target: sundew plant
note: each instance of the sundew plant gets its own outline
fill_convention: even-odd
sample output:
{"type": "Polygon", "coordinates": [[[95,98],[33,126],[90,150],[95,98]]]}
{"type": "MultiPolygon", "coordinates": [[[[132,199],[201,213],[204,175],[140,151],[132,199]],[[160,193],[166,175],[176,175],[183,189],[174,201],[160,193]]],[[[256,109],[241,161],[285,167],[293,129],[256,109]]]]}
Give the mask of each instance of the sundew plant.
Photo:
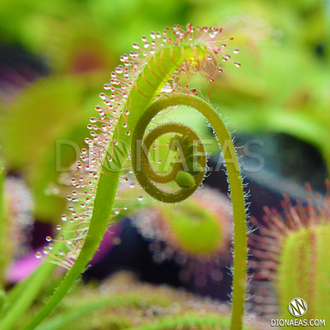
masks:
{"type": "MultiPolygon", "coordinates": [[[[71,180],[73,190],[68,196],[70,213],[62,215],[63,225],[57,225],[58,237],[46,237],[49,244],[37,257],[46,259],[36,272],[9,292],[0,321],[2,330],[12,329],[17,318],[24,313],[31,304],[44,283],[57,265],[67,268],[68,272],[61,283],[33,320],[23,330],[35,329],[60,302],[83,272],[96,251],[111,221],[116,221],[119,212],[129,211],[130,204],[122,208],[114,207],[118,185],[136,179],[141,188],[156,200],[169,204],[178,203],[190,197],[202,183],[207,169],[207,157],[203,141],[193,129],[183,124],[172,121],[151,125],[156,117],[178,106],[185,106],[184,111],[199,111],[212,128],[225,160],[232,204],[234,231],[233,243],[234,249],[232,307],[230,324],[227,328],[239,330],[242,326],[246,288],[247,242],[247,232],[244,194],[239,165],[230,134],[220,116],[205,97],[190,82],[195,75],[200,75],[212,82],[222,70],[222,62],[232,62],[237,68],[241,65],[230,58],[239,50],[228,51],[227,46],[233,38],[223,38],[221,28],[194,27],[189,23],[186,29],[176,26],[166,29],[160,33],[151,32],[149,37],[142,37],[142,44],[134,43],[132,51],[119,57],[121,62],[111,74],[110,82],[104,85],[106,92],[99,95],[104,104],[96,106],[97,116],[90,118],[90,136],[85,138],[88,148],[83,148],[71,180]],[[170,171],[158,174],[150,164],[149,153],[154,143],[163,136],[168,136],[168,148],[173,154],[170,171]]],[[[172,320],[164,329],[190,325],[198,327],[209,326],[215,329],[223,328],[221,316],[207,318],[196,314],[172,320]]],[[[163,329],[156,326],[149,329],[163,329]]]]}

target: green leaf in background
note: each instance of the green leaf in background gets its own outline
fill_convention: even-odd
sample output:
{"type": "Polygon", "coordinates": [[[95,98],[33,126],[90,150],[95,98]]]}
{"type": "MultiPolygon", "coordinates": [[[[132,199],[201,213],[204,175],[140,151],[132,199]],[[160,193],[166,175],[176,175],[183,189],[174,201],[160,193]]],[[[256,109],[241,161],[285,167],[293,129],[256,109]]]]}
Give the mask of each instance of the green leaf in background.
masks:
{"type": "MultiPolygon", "coordinates": [[[[3,286],[4,288],[5,269],[10,261],[8,258],[8,250],[11,250],[7,246],[7,240],[4,238],[8,237],[9,230],[9,226],[8,222],[6,218],[5,195],[4,191],[5,187],[5,182],[6,172],[1,159],[0,160],[0,266],[1,264],[0,273],[0,291],[2,292],[3,286]]],[[[2,307],[2,305],[0,302],[0,311],[2,307]]],[[[0,149],[1,151],[1,146],[0,149]]]]}
{"type": "Polygon", "coordinates": [[[85,125],[94,109],[85,110],[86,93],[81,81],[77,78],[71,77],[62,78],[42,79],[25,90],[20,95],[6,110],[1,119],[0,128],[0,139],[3,146],[2,150],[8,166],[11,170],[23,172],[26,180],[32,190],[35,197],[35,214],[38,219],[43,220],[50,219],[54,220],[63,212],[65,192],[59,195],[63,198],[46,196],[45,192],[51,183],[56,185],[62,168],[68,169],[79,157],[78,151],[82,146],[84,139],[88,134],[88,130],[85,125]],[[56,148],[56,144],[66,146],[66,148],[56,148]]]}

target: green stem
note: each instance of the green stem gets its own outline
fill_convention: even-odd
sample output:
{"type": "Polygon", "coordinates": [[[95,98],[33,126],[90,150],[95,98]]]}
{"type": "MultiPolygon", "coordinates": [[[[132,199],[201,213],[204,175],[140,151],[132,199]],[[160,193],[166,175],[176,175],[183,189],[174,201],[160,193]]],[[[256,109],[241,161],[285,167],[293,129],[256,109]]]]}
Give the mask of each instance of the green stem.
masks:
{"type": "MultiPolygon", "coordinates": [[[[29,307],[33,302],[46,280],[50,277],[57,266],[50,262],[44,261],[35,271],[32,275],[23,281],[18,284],[8,293],[8,297],[6,303],[6,309],[3,310],[1,314],[0,329],[3,330],[7,330],[12,329],[16,321],[18,316],[23,314],[29,307]]],[[[62,240],[55,243],[53,249],[57,251],[63,248],[66,243],[62,240]]],[[[70,234],[64,233],[64,239],[70,234]]]]}
{"type": "MultiPolygon", "coordinates": [[[[226,164],[233,208],[234,232],[234,259],[233,282],[232,307],[232,317],[231,330],[237,330],[242,328],[242,320],[244,312],[246,277],[247,243],[247,233],[244,194],[242,186],[242,181],[236,152],[229,132],[217,112],[206,102],[196,97],[178,94],[165,99],[160,100],[153,103],[152,108],[160,110],[176,105],[184,105],[193,107],[203,114],[203,115],[211,124],[216,134],[222,150],[226,164]]],[[[54,307],[62,298],[85,266],[86,261],[92,257],[95,251],[95,245],[102,239],[102,235],[108,226],[109,219],[94,226],[92,221],[83,249],[83,253],[79,255],[75,263],[57,291],[54,294],[38,316],[23,330],[33,329],[54,307]]],[[[110,175],[101,175],[97,195],[102,196],[101,200],[96,198],[93,217],[102,217],[102,214],[110,214],[111,210],[104,211],[103,206],[106,204],[108,208],[112,206],[119,177],[118,171],[116,183],[114,186],[115,171],[110,175]],[[104,196],[109,199],[107,203],[103,200],[104,196]],[[101,203],[103,207],[98,207],[97,203],[101,203]],[[109,189],[110,185],[113,189],[109,189]]]]}
{"type": "MultiPolygon", "coordinates": [[[[244,195],[237,157],[230,135],[218,114],[211,106],[204,101],[193,96],[181,95],[172,95],[167,99],[159,101],[162,108],[180,104],[193,107],[200,111],[212,125],[220,143],[226,161],[233,206],[234,222],[234,246],[233,301],[231,330],[239,330],[242,326],[242,319],[244,312],[244,300],[246,279],[247,238],[244,195]]],[[[121,154],[123,158],[127,158],[127,151],[120,150],[112,141],[120,138],[121,142],[130,145],[132,137],[126,133],[127,128],[122,127],[124,123],[128,125],[129,130],[133,133],[139,119],[150,105],[161,92],[162,87],[171,79],[173,73],[181,67],[181,63],[188,61],[198,63],[204,59],[207,54],[206,48],[200,45],[200,40],[190,41],[180,46],[173,46],[163,49],[152,57],[139,74],[131,90],[127,102],[122,106],[130,110],[126,122],[124,116],[119,117],[113,137],[109,145],[109,150],[115,149],[112,154],[121,154]]],[[[37,316],[23,330],[32,330],[52,311],[65,295],[83,271],[97,249],[108,226],[112,214],[112,210],[121,171],[109,168],[109,163],[105,161],[99,173],[98,185],[94,204],[94,208],[88,232],[81,251],[72,267],[63,280],[61,284],[37,316]]],[[[23,291],[21,298],[12,307],[9,314],[14,315],[15,307],[31,301],[30,292],[23,291]]],[[[1,329],[8,329],[12,328],[14,322],[12,318],[5,328],[1,322],[1,329]]],[[[38,284],[34,279],[31,290],[35,295],[38,284]]],[[[15,315],[19,318],[22,309],[15,315]]],[[[36,271],[45,274],[47,271],[36,271]]],[[[37,278],[42,275],[33,275],[37,278]]]]}
{"type": "Polygon", "coordinates": [[[18,315],[22,315],[29,307],[34,300],[36,296],[46,280],[51,275],[53,271],[56,266],[48,262],[44,262],[38,269],[35,273],[31,275],[28,279],[21,283],[19,285],[11,295],[9,295],[7,303],[8,303],[8,308],[3,311],[4,316],[0,323],[1,330],[7,330],[12,329],[13,325],[16,323],[18,315]],[[22,295],[22,299],[20,299],[22,295]]]}
{"type": "MultiPolygon", "coordinates": [[[[1,160],[0,161],[0,255],[1,265],[5,265],[4,259],[6,255],[6,250],[4,244],[5,241],[4,236],[6,234],[5,225],[6,227],[5,220],[5,208],[4,197],[5,199],[4,193],[5,171],[3,168],[3,164],[1,160]]],[[[0,290],[4,289],[3,288],[5,267],[2,267],[4,268],[0,270],[0,290]]]]}
{"type": "MultiPolygon", "coordinates": [[[[51,297],[47,303],[42,309],[35,319],[32,320],[23,330],[33,329],[47,316],[62,299],[66,294],[72,285],[80,275],[85,268],[88,262],[93,256],[98,246],[102,239],[103,235],[107,229],[110,218],[108,216],[104,221],[93,226],[93,222],[92,222],[82,250],[72,267],[63,280],[61,284],[51,297]]],[[[102,218],[103,212],[110,216],[114,200],[119,177],[119,172],[114,183],[114,176],[102,175],[99,181],[99,186],[97,194],[98,194],[109,199],[105,202],[102,198],[95,200],[93,217],[102,218]],[[104,205],[111,209],[109,210],[104,210],[104,205]],[[98,207],[98,203],[102,203],[102,207],[98,207]],[[108,188],[111,185],[113,189],[108,188]]]]}
{"type": "MultiPolygon", "coordinates": [[[[233,209],[234,233],[234,259],[233,282],[232,305],[232,317],[231,330],[237,330],[242,328],[242,320],[244,312],[245,292],[246,288],[247,254],[247,231],[244,195],[239,165],[237,155],[229,132],[218,114],[208,103],[197,97],[178,94],[170,97],[159,100],[155,102],[148,108],[143,116],[148,120],[153,118],[157,113],[166,108],[178,105],[184,105],[192,107],[198,110],[209,122],[212,126],[219,142],[223,153],[226,164],[233,209]]],[[[147,180],[145,181],[151,195],[153,194],[153,189],[147,180]]],[[[159,194],[159,189],[155,189],[155,193],[159,194]]],[[[137,136],[141,138],[141,131],[137,136]]],[[[143,126],[148,126],[145,122],[143,126]]],[[[139,127],[136,128],[139,132],[139,127]]]]}
{"type": "MultiPolygon", "coordinates": [[[[99,174],[98,186],[94,206],[93,214],[87,236],[81,251],[75,262],[58,288],[37,316],[23,330],[32,330],[51,312],[62,299],[76,280],[84,270],[89,261],[93,256],[97,249],[108,227],[111,218],[113,205],[121,171],[109,168],[109,163],[105,162],[99,174]]],[[[205,56],[205,51],[197,45],[193,51],[190,43],[184,47],[184,51],[178,47],[164,50],[156,54],[150,62],[151,66],[155,66],[152,71],[148,66],[145,66],[143,71],[130,93],[129,104],[130,113],[127,119],[129,129],[133,131],[138,120],[143,113],[161,91],[162,88],[171,77],[171,76],[178,67],[177,63],[181,63],[185,61],[183,55],[196,58],[197,50],[201,57],[205,56]],[[152,63],[162,63],[162,70],[166,73],[162,76],[157,65],[152,63]],[[139,92],[143,89],[143,93],[139,92]]],[[[131,135],[126,135],[126,129],[122,126],[125,120],[122,115],[118,122],[117,128],[112,136],[116,139],[119,137],[122,143],[130,145],[131,135]]],[[[123,158],[127,157],[127,151],[121,149],[111,142],[109,146],[109,150],[114,150],[112,154],[121,154],[123,158]]],[[[24,294],[21,298],[23,300],[27,299],[24,294]]]]}

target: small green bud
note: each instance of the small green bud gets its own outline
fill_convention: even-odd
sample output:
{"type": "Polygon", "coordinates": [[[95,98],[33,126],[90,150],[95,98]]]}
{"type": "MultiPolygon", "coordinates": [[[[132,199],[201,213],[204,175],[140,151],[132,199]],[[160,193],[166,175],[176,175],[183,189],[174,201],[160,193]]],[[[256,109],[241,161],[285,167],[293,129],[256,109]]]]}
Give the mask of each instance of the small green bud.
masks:
{"type": "Polygon", "coordinates": [[[192,175],[186,172],[182,171],[179,171],[175,179],[175,181],[179,186],[180,187],[186,189],[190,189],[194,187],[196,183],[192,175]]]}

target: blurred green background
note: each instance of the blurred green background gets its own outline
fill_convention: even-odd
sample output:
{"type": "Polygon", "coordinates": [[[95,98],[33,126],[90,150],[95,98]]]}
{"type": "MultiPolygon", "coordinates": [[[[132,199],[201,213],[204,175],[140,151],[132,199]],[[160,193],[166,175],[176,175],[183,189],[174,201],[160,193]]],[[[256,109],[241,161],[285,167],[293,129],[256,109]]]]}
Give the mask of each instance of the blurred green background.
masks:
{"type": "MultiPolygon", "coordinates": [[[[57,222],[63,212],[67,187],[58,188],[58,180],[66,181],[65,174],[56,171],[56,141],[73,141],[81,147],[86,146],[83,139],[90,134],[86,127],[90,117],[95,116],[95,106],[101,102],[97,94],[103,91],[102,84],[107,83],[111,72],[119,62],[119,56],[130,51],[133,42],[140,42],[142,35],[149,35],[150,31],[161,31],[167,26],[178,24],[186,26],[190,21],[193,25],[223,27],[226,36],[234,37],[229,46],[240,49],[240,53],[232,57],[243,65],[238,69],[231,63],[224,63],[224,70],[212,85],[207,81],[199,80],[195,84],[204,94],[209,93],[211,100],[227,120],[230,130],[243,134],[284,133],[311,145],[319,152],[328,168],[330,167],[330,71],[329,67],[330,7],[329,1],[314,0],[292,1],[277,0],[225,1],[168,0],[164,1],[140,0],[58,0],[54,1],[28,0],[1,0],[0,5],[0,86],[1,93],[0,114],[0,156],[5,162],[7,170],[22,174],[33,193],[35,202],[35,220],[57,222]]],[[[60,166],[70,166],[75,160],[76,154],[69,145],[62,143],[60,166]]],[[[197,128],[207,135],[208,131],[204,124],[197,128]]]]}

